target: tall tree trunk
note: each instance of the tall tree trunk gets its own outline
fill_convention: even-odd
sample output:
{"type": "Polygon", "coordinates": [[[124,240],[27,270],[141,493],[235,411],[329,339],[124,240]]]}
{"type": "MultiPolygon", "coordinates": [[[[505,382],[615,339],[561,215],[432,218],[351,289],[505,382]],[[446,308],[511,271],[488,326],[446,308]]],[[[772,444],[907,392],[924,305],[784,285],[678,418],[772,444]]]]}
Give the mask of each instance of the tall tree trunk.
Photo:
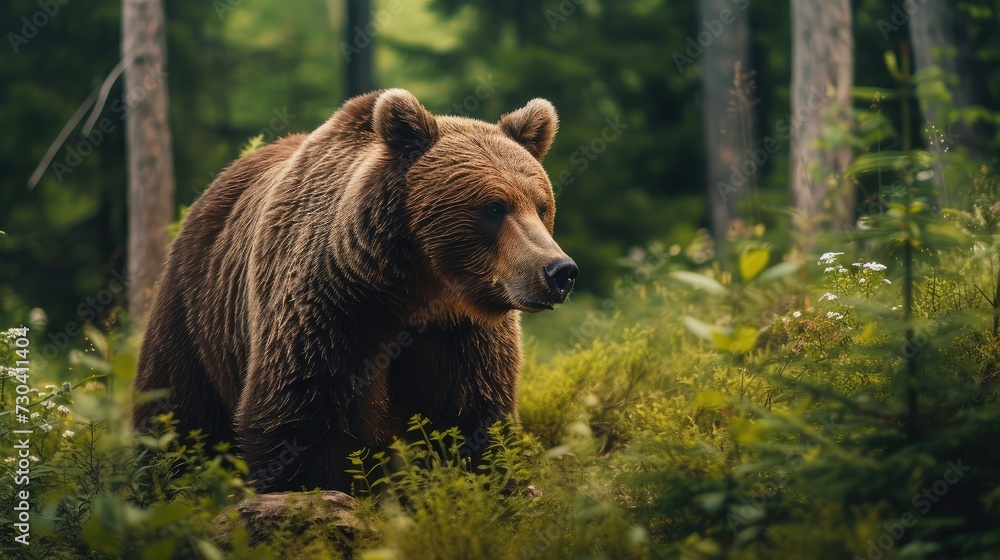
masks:
{"type": "Polygon", "coordinates": [[[748,93],[743,85],[735,83],[750,66],[749,49],[748,14],[738,9],[731,0],[699,0],[699,21],[721,22],[720,15],[724,13],[735,14],[735,20],[725,26],[711,44],[705,48],[702,65],[703,121],[712,232],[717,244],[723,243],[734,214],[734,202],[747,195],[756,183],[757,164],[746,154],[754,142],[754,122],[748,93]],[[741,168],[746,161],[753,165],[753,170],[746,176],[741,168]]]}
{"type": "Polygon", "coordinates": [[[371,0],[346,0],[346,16],[345,42],[356,47],[348,58],[346,66],[346,89],[348,97],[357,96],[375,89],[373,71],[373,57],[375,36],[369,32],[369,25],[372,21],[372,11],[371,0]]]}
{"type": "Polygon", "coordinates": [[[173,218],[175,183],[170,130],[168,120],[169,109],[166,76],[166,51],[164,29],[164,12],[161,0],[122,0],[122,57],[135,59],[125,70],[125,89],[128,108],[126,127],[129,223],[128,266],[129,276],[128,311],[138,327],[144,326],[146,312],[151,301],[154,285],[165,259],[168,245],[167,227],[173,218]]]}
{"type": "Polygon", "coordinates": [[[946,111],[955,108],[966,108],[977,104],[975,77],[968,67],[972,54],[964,33],[965,23],[951,2],[928,1],[913,10],[908,23],[913,50],[915,69],[919,72],[935,66],[940,69],[943,82],[951,95],[951,102],[942,103],[934,99],[921,99],[921,110],[926,121],[938,129],[940,135],[926,134],[932,150],[942,150],[941,139],[947,144],[959,142],[976,155],[981,155],[982,148],[977,141],[977,133],[963,122],[947,122],[946,111]]]}
{"type": "Polygon", "coordinates": [[[792,118],[792,143],[790,149],[790,196],[796,213],[795,228],[800,237],[800,248],[812,249],[817,223],[829,194],[831,226],[834,231],[845,231],[853,225],[856,201],[853,190],[842,174],[853,157],[849,146],[820,149],[814,143],[823,136],[829,118],[839,121],[839,125],[850,127],[851,94],[853,65],[852,20],[849,0],[791,0],[793,46],[791,100],[792,118]],[[830,108],[838,109],[833,115],[830,108]]]}

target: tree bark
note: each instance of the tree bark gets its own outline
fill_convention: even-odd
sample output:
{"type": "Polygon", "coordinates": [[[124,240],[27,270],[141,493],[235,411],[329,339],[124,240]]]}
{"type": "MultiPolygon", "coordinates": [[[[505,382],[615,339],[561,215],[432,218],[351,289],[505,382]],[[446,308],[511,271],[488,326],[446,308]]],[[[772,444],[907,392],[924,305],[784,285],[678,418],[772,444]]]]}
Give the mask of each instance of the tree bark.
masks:
{"type": "Polygon", "coordinates": [[[175,183],[171,137],[168,119],[169,107],[166,76],[166,49],[162,0],[122,0],[122,57],[135,59],[125,70],[125,92],[128,109],[126,124],[126,142],[129,220],[128,269],[129,273],[128,310],[135,324],[141,329],[152,297],[154,285],[166,257],[168,244],[167,227],[174,217],[174,201],[175,183]]]}
{"type": "Polygon", "coordinates": [[[746,151],[754,145],[754,121],[750,101],[745,90],[733,82],[738,73],[745,73],[750,68],[748,18],[747,12],[735,9],[732,0],[699,0],[699,21],[717,21],[724,10],[735,12],[737,18],[724,28],[712,44],[705,48],[702,65],[703,120],[707,166],[707,179],[712,231],[717,244],[723,243],[734,214],[734,202],[746,196],[755,185],[757,168],[748,178],[740,170],[742,164],[748,159],[746,151]]]}
{"type": "Polygon", "coordinates": [[[366,93],[375,89],[373,71],[373,55],[376,37],[367,30],[371,20],[371,13],[372,9],[370,0],[346,0],[346,7],[347,16],[344,41],[350,45],[357,47],[358,51],[352,51],[347,61],[346,68],[346,85],[347,97],[352,97],[366,93]],[[364,40],[358,41],[359,36],[364,40]]]}
{"type": "Polygon", "coordinates": [[[850,146],[818,148],[815,143],[823,136],[830,118],[840,126],[849,127],[852,120],[850,112],[853,64],[852,20],[849,0],[791,0],[793,45],[791,101],[790,195],[795,212],[795,230],[800,235],[799,247],[807,250],[812,248],[817,224],[828,199],[832,231],[845,231],[853,226],[856,201],[852,186],[842,175],[852,158],[850,146]]]}

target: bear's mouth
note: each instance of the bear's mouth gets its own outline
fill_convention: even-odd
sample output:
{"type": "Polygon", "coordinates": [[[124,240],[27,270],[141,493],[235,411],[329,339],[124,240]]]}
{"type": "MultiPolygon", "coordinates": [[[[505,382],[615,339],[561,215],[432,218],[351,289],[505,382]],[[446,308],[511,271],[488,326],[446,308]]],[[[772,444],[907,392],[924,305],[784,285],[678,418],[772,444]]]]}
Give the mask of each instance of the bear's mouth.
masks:
{"type": "Polygon", "coordinates": [[[555,306],[555,303],[537,301],[525,302],[518,301],[516,303],[520,310],[526,312],[540,312],[546,310],[553,310],[555,306]]]}
{"type": "Polygon", "coordinates": [[[524,312],[533,313],[541,312],[547,310],[553,310],[559,302],[551,300],[537,293],[530,293],[536,291],[529,289],[521,289],[517,286],[513,287],[501,282],[500,285],[506,294],[508,302],[516,310],[524,312]]]}

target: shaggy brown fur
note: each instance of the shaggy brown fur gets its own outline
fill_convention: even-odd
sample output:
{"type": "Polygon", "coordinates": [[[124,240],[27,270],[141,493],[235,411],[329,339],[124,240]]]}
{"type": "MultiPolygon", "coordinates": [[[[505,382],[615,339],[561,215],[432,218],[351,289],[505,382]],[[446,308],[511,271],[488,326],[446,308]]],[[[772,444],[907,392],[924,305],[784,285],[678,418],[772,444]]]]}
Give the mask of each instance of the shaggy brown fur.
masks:
{"type": "Polygon", "coordinates": [[[262,490],[347,489],[346,455],[363,447],[381,448],[402,434],[411,415],[422,413],[438,427],[458,426],[469,436],[498,418],[513,417],[521,358],[519,311],[540,311],[566,299],[577,270],[551,237],[555,208],[550,184],[539,161],[551,144],[558,122],[550,102],[536,99],[492,125],[472,119],[431,115],[405,90],[386,90],[351,99],[313,134],[289,136],[232,163],[192,207],[162,276],[143,345],[134,389],[140,392],[167,389],[166,400],[136,405],[133,421],[141,429],[158,413],[173,410],[183,431],[201,428],[214,440],[234,440],[250,465],[255,484],[262,490]]]}

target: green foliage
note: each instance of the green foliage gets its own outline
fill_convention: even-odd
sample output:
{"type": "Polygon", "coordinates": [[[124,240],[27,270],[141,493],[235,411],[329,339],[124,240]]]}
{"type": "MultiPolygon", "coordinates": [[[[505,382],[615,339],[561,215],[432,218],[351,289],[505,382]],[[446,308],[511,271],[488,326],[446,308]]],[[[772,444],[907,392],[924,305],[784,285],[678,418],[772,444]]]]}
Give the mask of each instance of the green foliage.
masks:
{"type": "Polygon", "coordinates": [[[648,558],[650,553],[645,531],[627,520],[621,508],[595,497],[609,492],[600,478],[607,475],[607,467],[567,449],[544,452],[537,439],[508,423],[497,423],[489,429],[490,440],[477,471],[472,471],[459,453],[465,443],[455,430],[430,430],[426,419],[415,417],[410,422],[410,432],[419,435],[411,441],[394,443],[392,460],[386,455],[373,455],[371,469],[361,452],[351,456],[358,469],[353,472],[361,487],[374,489],[378,498],[364,498],[360,509],[378,529],[379,538],[361,558],[589,558],[598,552],[617,558],[648,558]]]}
{"type": "MultiPolygon", "coordinates": [[[[73,383],[45,384],[54,372],[35,366],[29,367],[27,402],[16,402],[19,370],[15,361],[25,357],[14,353],[23,346],[15,340],[28,340],[28,362],[39,339],[33,335],[22,337],[13,330],[4,332],[0,347],[0,419],[4,456],[13,457],[5,462],[0,488],[3,503],[13,505],[20,502],[19,492],[28,491],[31,521],[30,547],[14,542],[15,532],[7,531],[0,540],[0,551],[7,557],[70,558],[147,558],[151,559],[221,557],[211,535],[213,517],[248,494],[243,482],[248,470],[244,462],[230,453],[227,444],[208,450],[202,435],[197,432],[182,436],[175,431],[176,421],[164,415],[150,434],[133,434],[125,428],[122,398],[111,393],[110,386],[132,373],[116,365],[131,362],[113,354],[116,343],[91,328],[87,333],[93,347],[76,355],[72,362],[93,373],[73,383]],[[23,482],[12,476],[18,468],[19,444],[26,437],[30,475],[23,482]],[[23,413],[15,405],[25,407],[26,422],[15,417],[23,413]],[[31,435],[16,434],[13,430],[31,430],[31,435]]],[[[230,546],[235,558],[251,549],[236,534],[230,546]]]]}

